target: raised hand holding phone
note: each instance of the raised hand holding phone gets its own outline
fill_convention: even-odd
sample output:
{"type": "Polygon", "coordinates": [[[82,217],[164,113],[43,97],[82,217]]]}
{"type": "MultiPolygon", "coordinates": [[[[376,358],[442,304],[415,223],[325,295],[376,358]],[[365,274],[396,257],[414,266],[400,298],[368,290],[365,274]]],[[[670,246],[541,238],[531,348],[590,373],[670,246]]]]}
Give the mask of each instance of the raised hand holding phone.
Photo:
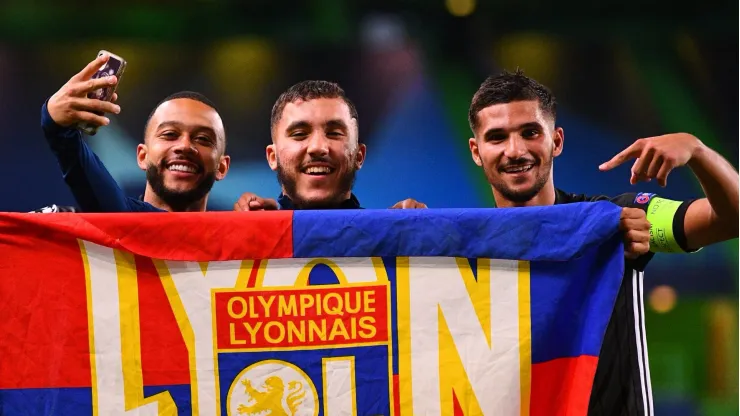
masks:
{"type": "Polygon", "coordinates": [[[55,123],[64,127],[75,126],[89,135],[94,135],[99,127],[107,125],[111,122],[105,115],[105,113],[119,114],[121,108],[113,102],[117,101],[116,87],[125,66],[125,61],[105,51],[101,51],[96,59],[91,62],[81,71],[75,75],[50,98],[47,104],[48,111],[55,123]],[[110,68],[114,68],[114,74],[110,75],[110,68]],[[109,66],[108,62],[116,62],[109,66]]]}

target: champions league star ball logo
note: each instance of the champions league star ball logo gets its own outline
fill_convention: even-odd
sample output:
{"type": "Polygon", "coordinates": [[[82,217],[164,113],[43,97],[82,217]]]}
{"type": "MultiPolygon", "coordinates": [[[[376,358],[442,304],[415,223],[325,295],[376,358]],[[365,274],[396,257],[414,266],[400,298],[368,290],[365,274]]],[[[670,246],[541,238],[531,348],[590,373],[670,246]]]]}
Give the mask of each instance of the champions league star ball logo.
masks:
{"type": "Polygon", "coordinates": [[[648,202],[649,202],[652,197],[652,194],[642,193],[638,193],[635,199],[635,203],[640,204],[644,204],[648,202]]]}
{"type": "Polygon", "coordinates": [[[318,393],[310,378],[299,368],[288,362],[277,360],[268,360],[253,364],[244,369],[235,379],[230,388],[227,398],[227,410],[229,416],[256,416],[260,415],[283,416],[318,416],[318,393]]]}

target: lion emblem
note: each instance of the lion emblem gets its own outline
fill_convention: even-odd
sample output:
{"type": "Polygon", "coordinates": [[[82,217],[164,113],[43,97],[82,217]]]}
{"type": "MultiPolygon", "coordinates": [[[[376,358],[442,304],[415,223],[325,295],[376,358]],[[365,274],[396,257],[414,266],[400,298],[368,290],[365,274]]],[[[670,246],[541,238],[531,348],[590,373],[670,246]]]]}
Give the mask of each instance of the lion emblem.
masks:
{"type": "Polygon", "coordinates": [[[308,376],[299,368],[290,363],[277,360],[269,360],[251,365],[245,369],[236,377],[229,391],[227,407],[230,415],[237,416],[316,416],[318,412],[318,398],[316,390],[308,376]]]}

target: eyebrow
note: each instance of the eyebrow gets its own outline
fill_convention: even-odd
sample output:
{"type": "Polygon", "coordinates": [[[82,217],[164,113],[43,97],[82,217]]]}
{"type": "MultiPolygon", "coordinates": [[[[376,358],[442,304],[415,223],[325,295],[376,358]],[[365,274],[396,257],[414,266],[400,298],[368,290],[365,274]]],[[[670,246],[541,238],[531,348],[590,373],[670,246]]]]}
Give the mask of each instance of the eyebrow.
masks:
{"type": "Polygon", "coordinates": [[[311,127],[310,123],[306,121],[299,120],[292,123],[285,128],[286,132],[288,132],[294,130],[303,128],[304,129],[310,129],[311,127]]]}
{"type": "Polygon", "coordinates": [[[161,123],[157,126],[156,131],[158,131],[164,128],[169,127],[181,128],[184,127],[184,124],[179,122],[173,121],[166,121],[161,123]]]}
{"type": "MultiPolygon", "coordinates": [[[[323,123],[323,127],[326,129],[333,128],[337,128],[345,130],[348,130],[348,126],[343,120],[339,119],[332,119],[334,120],[329,120],[323,123]]],[[[308,122],[303,120],[299,120],[292,123],[286,127],[286,132],[298,129],[311,129],[312,125],[308,122]]]]}
{"type": "Polygon", "coordinates": [[[339,128],[345,130],[349,129],[347,125],[343,120],[337,119],[333,120],[331,120],[327,121],[324,125],[325,128],[339,128]]]}
{"type": "MultiPolygon", "coordinates": [[[[166,121],[161,123],[160,123],[156,130],[156,131],[160,131],[165,128],[170,127],[181,129],[188,127],[183,123],[176,121],[166,121]]],[[[195,131],[204,132],[202,131],[209,133],[215,137],[219,137],[218,136],[215,131],[210,127],[203,125],[193,125],[195,131]]]]}
{"type": "MultiPolygon", "coordinates": [[[[510,130],[516,131],[525,129],[530,128],[542,130],[543,128],[541,124],[537,122],[527,122],[516,127],[510,130]]],[[[484,137],[488,138],[495,134],[507,133],[507,129],[499,128],[494,128],[486,131],[484,137]]]]}

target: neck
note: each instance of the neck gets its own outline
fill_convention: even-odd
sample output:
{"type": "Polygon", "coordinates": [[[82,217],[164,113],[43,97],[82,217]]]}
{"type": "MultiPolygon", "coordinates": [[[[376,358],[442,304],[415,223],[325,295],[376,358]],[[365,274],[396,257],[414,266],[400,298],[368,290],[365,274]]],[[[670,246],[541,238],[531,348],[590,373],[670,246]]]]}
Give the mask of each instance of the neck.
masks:
{"type": "MultiPolygon", "coordinates": [[[[351,190],[344,193],[342,193],[338,199],[331,203],[326,205],[326,207],[331,208],[337,206],[339,206],[346,201],[350,199],[352,194],[351,190]]],[[[302,204],[297,203],[297,199],[287,193],[285,187],[281,187],[282,194],[288,198],[295,207],[302,207],[302,204]]]]}
{"type": "Polygon", "coordinates": [[[497,207],[503,208],[535,206],[546,206],[555,204],[556,196],[554,184],[551,178],[545,185],[532,199],[522,202],[512,201],[507,199],[500,193],[496,189],[492,187],[492,191],[494,198],[497,207]]]}
{"type": "Polygon", "coordinates": [[[174,207],[164,201],[152,190],[151,186],[147,182],[143,200],[155,207],[170,212],[205,212],[206,210],[208,196],[207,195],[201,199],[193,202],[183,207],[181,206],[174,207]]]}

